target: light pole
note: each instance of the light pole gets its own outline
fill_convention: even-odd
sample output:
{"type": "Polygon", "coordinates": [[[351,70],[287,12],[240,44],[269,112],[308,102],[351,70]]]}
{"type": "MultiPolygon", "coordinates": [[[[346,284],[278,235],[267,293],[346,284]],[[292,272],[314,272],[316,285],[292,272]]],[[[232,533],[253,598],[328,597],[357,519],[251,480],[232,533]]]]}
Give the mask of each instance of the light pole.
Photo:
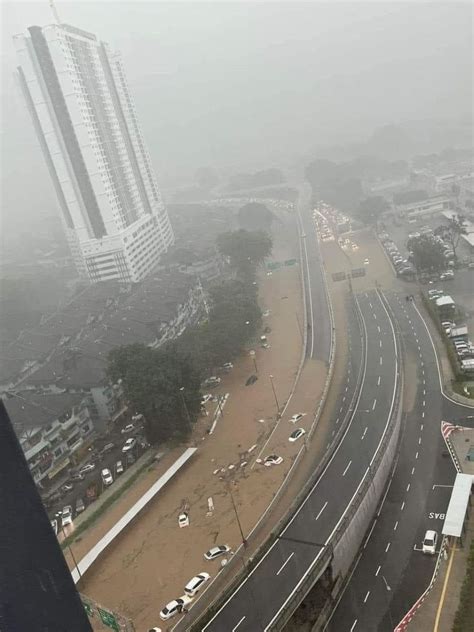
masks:
{"type": "Polygon", "coordinates": [[[256,359],[255,360],[256,353],[254,350],[250,350],[249,353],[250,356],[252,357],[255,369],[255,372],[258,373],[258,369],[256,359]]]}
{"type": "Polygon", "coordinates": [[[192,431],[191,424],[191,419],[190,417],[188,408],[184,397],[184,387],[182,387],[179,389],[183,405],[185,411],[188,424],[188,428],[190,432],[192,431]]]}
{"type": "MultiPolygon", "coordinates": [[[[68,550],[72,559],[74,565],[77,571],[80,580],[82,576],[78,565],[71,548],[70,544],[67,544],[66,547],[68,550]]],[[[61,532],[63,536],[63,541],[67,540],[67,536],[64,530],[64,526],[62,523],[62,513],[58,511],[55,515],[57,521],[61,520],[61,532]]]]}
{"type": "Polygon", "coordinates": [[[394,627],[393,622],[391,611],[390,604],[390,602],[388,598],[387,592],[389,592],[392,590],[385,577],[382,573],[381,576],[385,585],[385,596],[390,623],[390,626],[393,631],[394,627]]]}
{"type": "Polygon", "coordinates": [[[299,313],[295,311],[296,318],[297,322],[298,328],[302,342],[304,341],[304,339],[303,335],[299,318],[298,314],[299,313]]]}
{"type": "Polygon", "coordinates": [[[269,375],[272,389],[276,404],[277,408],[278,418],[280,417],[280,408],[274,385],[273,379],[273,375],[269,375]]]}
{"type": "Polygon", "coordinates": [[[235,502],[229,481],[227,481],[227,487],[231,500],[232,505],[235,515],[239,530],[243,546],[246,547],[247,545],[247,540],[244,535],[242,527],[235,502]]]}

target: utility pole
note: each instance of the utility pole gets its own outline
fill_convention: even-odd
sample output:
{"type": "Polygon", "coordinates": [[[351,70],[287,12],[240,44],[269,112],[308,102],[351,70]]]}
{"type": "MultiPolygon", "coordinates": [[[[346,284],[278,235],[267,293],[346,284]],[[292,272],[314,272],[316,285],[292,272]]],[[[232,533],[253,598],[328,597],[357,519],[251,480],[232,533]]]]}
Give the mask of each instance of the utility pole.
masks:
{"type": "Polygon", "coordinates": [[[274,385],[273,379],[273,375],[269,375],[272,389],[276,404],[277,408],[277,417],[280,418],[280,408],[277,396],[274,385]]]}
{"type": "Polygon", "coordinates": [[[53,0],[50,0],[49,2],[50,8],[52,12],[54,18],[57,24],[61,24],[61,22],[55,5],[53,0]]]}

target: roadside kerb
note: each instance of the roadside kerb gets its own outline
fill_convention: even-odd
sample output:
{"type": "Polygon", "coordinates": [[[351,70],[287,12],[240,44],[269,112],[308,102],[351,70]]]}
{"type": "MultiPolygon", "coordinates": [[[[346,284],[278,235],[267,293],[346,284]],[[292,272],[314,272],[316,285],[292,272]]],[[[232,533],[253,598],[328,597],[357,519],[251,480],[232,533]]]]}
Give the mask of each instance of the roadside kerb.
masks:
{"type": "MultiPolygon", "coordinates": [[[[361,387],[362,367],[364,362],[361,362],[359,372],[358,379],[351,403],[343,421],[330,446],[325,452],[313,474],[296,497],[288,511],[272,530],[265,542],[259,547],[253,557],[249,559],[244,569],[235,575],[220,594],[206,606],[206,610],[193,622],[189,628],[192,632],[200,632],[209,618],[213,617],[221,605],[243,580],[244,575],[248,575],[253,568],[265,554],[274,542],[278,533],[282,531],[293,514],[312,488],[326,466],[332,455],[333,451],[340,441],[354,413],[353,406],[361,387]],[[206,621],[202,621],[205,616],[206,621]]],[[[304,445],[298,453],[287,475],[269,505],[256,524],[249,533],[247,540],[254,535],[266,516],[280,496],[288,482],[296,464],[304,451],[304,445]]],[[[323,399],[322,397],[314,420],[313,425],[323,412],[327,397],[327,389],[323,399]]],[[[239,559],[245,565],[243,545],[240,545],[233,556],[232,561],[239,559]]],[[[353,304],[359,325],[362,319],[357,301],[352,293],[353,304]]],[[[214,579],[213,582],[229,569],[232,564],[228,563],[214,579]]],[[[182,619],[172,628],[174,632],[179,626],[182,619]]],[[[201,594],[201,597],[210,587],[211,583],[201,594]]],[[[365,336],[361,327],[361,337],[365,336]]],[[[332,362],[334,362],[335,354],[333,354],[332,362]]]]}

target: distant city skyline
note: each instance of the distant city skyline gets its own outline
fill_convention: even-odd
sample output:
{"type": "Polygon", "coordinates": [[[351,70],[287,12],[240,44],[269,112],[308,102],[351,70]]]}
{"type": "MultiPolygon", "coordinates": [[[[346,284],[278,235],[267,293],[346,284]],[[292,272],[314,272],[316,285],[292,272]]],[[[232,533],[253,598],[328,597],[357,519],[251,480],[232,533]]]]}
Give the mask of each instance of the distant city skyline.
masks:
{"type": "Polygon", "coordinates": [[[57,197],[67,238],[79,275],[92,281],[113,280],[138,283],[155,268],[160,256],[174,241],[172,229],[164,206],[127,83],[121,57],[93,34],[66,24],[52,24],[44,27],[30,26],[27,34],[14,35],[14,42],[20,64],[17,70],[19,85],[29,111],[57,197]]]}

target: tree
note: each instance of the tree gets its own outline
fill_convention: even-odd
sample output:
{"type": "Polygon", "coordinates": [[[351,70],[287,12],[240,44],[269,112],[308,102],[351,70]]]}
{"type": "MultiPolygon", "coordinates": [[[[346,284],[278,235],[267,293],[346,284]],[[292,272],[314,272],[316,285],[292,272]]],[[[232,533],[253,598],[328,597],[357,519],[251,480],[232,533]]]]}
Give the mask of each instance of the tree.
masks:
{"type": "Polygon", "coordinates": [[[459,243],[461,236],[467,234],[467,231],[465,225],[465,217],[461,215],[457,215],[453,214],[448,220],[448,224],[439,226],[434,232],[449,244],[453,251],[455,258],[456,256],[456,249],[459,243]]]}
{"type": "Polygon", "coordinates": [[[357,210],[357,217],[365,224],[369,226],[375,226],[381,214],[386,211],[389,207],[388,203],[383,196],[374,196],[363,199],[360,203],[357,210]]]}
{"type": "Polygon", "coordinates": [[[135,412],[143,413],[145,420],[145,430],[147,438],[152,444],[169,439],[174,436],[183,436],[191,432],[190,424],[196,420],[200,410],[201,395],[200,390],[201,376],[188,357],[178,353],[174,342],[159,349],[152,349],[141,344],[134,344],[120,347],[111,351],[108,358],[108,374],[112,381],[116,382],[121,378],[125,397],[135,412]]]}
{"type": "Polygon", "coordinates": [[[446,261],[442,244],[436,241],[429,235],[421,235],[420,237],[409,239],[407,246],[413,253],[413,262],[418,272],[430,272],[428,273],[440,272],[446,268],[446,261]]]}
{"type": "Polygon", "coordinates": [[[272,240],[270,236],[262,231],[249,231],[241,229],[240,230],[223,233],[217,236],[217,246],[221,254],[229,258],[232,266],[239,272],[244,275],[249,274],[249,267],[254,268],[262,263],[271,254],[272,248],[272,240]]]}
{"type": "Polygon", "coordinates": [[[256,202],[252,202],[241,207],[238,213],[239,223],[242,229],[253,231],[259,231],[270,232],[274,216],[272,212],[264,204],[256,202]]]}

